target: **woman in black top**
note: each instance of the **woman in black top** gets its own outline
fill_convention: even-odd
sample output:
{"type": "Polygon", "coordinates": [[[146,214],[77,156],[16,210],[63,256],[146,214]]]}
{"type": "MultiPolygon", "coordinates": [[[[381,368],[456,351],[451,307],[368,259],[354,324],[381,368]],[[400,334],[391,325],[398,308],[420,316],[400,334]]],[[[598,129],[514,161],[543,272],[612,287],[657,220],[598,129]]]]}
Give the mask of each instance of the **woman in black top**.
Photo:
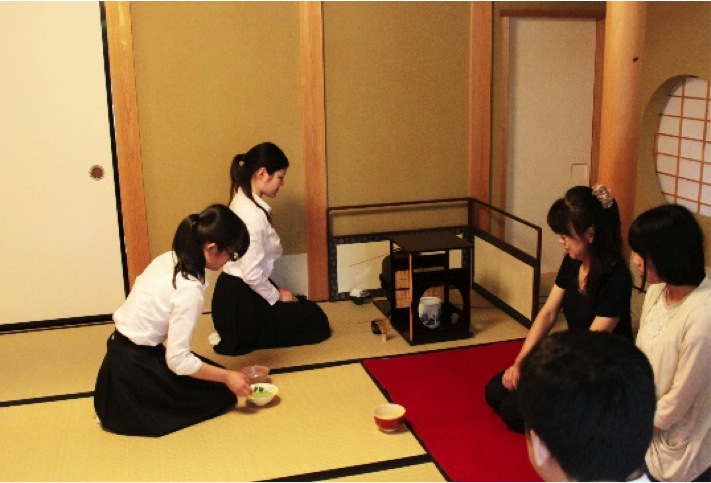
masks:
{"type": "Polygon", "coordinates": [[[485,389],[485,400],[502,418],[505,424],[513,431],[524,432],[524,425],[518,409],[515,393],[519,378],[519,365],[528,352],[549,332],[562,308],[569,328],[614,332],[632,341],[630,306],[632,282],[630,272],[625,263],[622,253],[621,223],[617,204],[607,188],[598,184],[592,188],[579,185],[568,190],[565,196],[554,202],[548,212],[547,221],[551,229],[560,236],[560,242],[566,252],[552,289],[545,303],[534,320],[520,352],[511,366],[491,379],[485,389]]]}

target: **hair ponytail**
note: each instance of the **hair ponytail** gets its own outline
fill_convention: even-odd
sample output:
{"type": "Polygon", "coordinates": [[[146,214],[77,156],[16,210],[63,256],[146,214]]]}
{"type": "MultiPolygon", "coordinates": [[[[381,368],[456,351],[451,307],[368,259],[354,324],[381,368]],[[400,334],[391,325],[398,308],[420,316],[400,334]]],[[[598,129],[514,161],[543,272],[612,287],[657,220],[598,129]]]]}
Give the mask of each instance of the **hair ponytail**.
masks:
{"type": "Polygon", "coordinates": [[[230,200],[236,194],[239,188],[242,188],[245,193],[249,193],[251,199],[251,183],[249,179],[246,180],[247,182],[245,187],[244,178],[246,177],[244,174],[244,160],[245,154],[237,154],[233,159],[230,169],[230,178],[231,182],[230,195],[230,200]]]}
{"type": "Polygon", "coordinates": [[[176,230],[172,245],[177,261],[174,269],[173,280],[173,287],[177,286],[175,280],[179,272],[186,279],[192,276],[204,284],[206,263],[202,245],[206,243],[215,243],[220,250],[228,250],[236,252],[240,258],[249,248],[249,234],[243,221],[226,206],[219,204],[213,204],[198,214],[192,214],[183,219],[176,230]]]}
{"type": "Polygon", "coordinates": [[[251,184],[252,178],[257,171],[261,168],[265,168],[268,174],[272,175],[279,170],[286,169],[289,165],[288,159],[281,149],[276,145],[270,142],[264,142],[253,147],[246,153],[236,155],[233,159],[230,169],[231,186],[230,193],[230,198],[234,197],[239,188],[259,208],[265,213],[266,218],[271,224],[271,218],[268,212],[260,205],[255,200],[252,191],[251,184]]]}

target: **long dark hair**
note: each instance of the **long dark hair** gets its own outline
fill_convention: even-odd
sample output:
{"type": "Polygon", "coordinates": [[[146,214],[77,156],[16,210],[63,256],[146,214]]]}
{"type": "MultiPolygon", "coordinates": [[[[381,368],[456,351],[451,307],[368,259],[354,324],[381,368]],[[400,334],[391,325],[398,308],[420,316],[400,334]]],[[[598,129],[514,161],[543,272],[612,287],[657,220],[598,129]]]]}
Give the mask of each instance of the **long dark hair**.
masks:
{"type": "Polygon", "coordinates": [[[264,167],[269,175],[273,175],[277,171],[288,168],[289,164],[288,159],[282,150],[276,145],[270,142],[263,142],[253,147],[245,153],[236,155],[233,159],[230,169],[230,177],[231,181],[230,198],[234,196],[240,187],[247,197],[251,200],[263,211],[271,224],[271,220],[268,212],[254,200],[251,187],[251,179],[255,172],[264,167]]]}
{"type": "Polygon", "coordinates": [[[591,226],[594,230],[593,240],[588,247],[590,266],[585,291],[586,295],[595,298],[600,287],[603,275],[612,269],[618,263],[624,264],[622,249],[621,220],[618,205],[606,187],[598,185],[592,188],[585,186],[577,186],[569,189],[563,197],[554,202],[548,212],[547,219],[548,224],[555,234],[572,236],[571,227],[581,239],[586,231],[591,226]]]}
{"type": "Polygon", "coordinates": [[[173,276],[173,284],[174,288],[177,274],[181,273],[184,278],[192,276],[204,283],[206,263],[202,246],[206,243],[215,243],[220,250],[234,251],[241,258],[249,247],[249,233],[243,221],[232,211],[227,206],[220,204],[213,204],[198,214],[191,214],[181,221],[175,233],[172,247],[177,259],[173,276]]]}
{"type": "MultiPolygon", "coordinates": [[[[698,222],[686,207],[676,204],[668,204],[653,208],[639,215],[630,226],[628,234],[629,247],[647,262],[651,260],[660,279],[666,283],[673,285],[699,285],[705,276],[704,235],[698,222]]],[[[646,283],[646,270],[642,283],[646,283]]]]}

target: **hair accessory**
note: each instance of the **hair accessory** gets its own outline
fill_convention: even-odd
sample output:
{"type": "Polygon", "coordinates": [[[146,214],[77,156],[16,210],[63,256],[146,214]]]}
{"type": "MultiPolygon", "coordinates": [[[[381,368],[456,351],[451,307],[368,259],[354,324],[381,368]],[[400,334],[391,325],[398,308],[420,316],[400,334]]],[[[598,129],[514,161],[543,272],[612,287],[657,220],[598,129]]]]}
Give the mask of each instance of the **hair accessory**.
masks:
{"type": "Polygon", "coordinates": [[[190,219],[191,223],[191,228],[194,228],[200,218],[200,215],[198,214],[191,214],[187,217],[190,219]]]}
{"type": "Polygon", "coordinates": [[[609,190],[606,186],[599,184],[592,186],[592,192],[598,199],[603,207],[603,208],[607,209],[611,207],[615,199],[611,194],[609,190]]]}
{"type": "Polygon", "coordinates": [[[238,154],[236,157],[237,162],[240,167],[244,167],[245,163],[245,154],[238,154]]]}

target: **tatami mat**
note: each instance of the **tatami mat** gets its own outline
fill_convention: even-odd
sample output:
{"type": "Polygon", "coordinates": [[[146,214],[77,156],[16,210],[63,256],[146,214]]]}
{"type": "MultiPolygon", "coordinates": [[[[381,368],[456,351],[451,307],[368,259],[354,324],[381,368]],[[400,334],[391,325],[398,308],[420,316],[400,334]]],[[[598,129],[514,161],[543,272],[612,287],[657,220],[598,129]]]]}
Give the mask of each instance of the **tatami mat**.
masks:
{"type": "Polygon", "coordinates": [[[387,470],[378,472],[366,473],[348,477],[332,479],[327,481],[343,481],[366,482],[440,482],[447,481],[442,475],[433,463],[428,463],[387,470]]]}
{"type": "MultiPolygon", "coordinates": [[[[265,365],[275,369],[351,360],[486,343],[525,337],[528,330],[499,310],[491,307],[475,297],[475,307],[472,311],[473,337],[456,341],[410,346],[395,330],[390,331],[387,343],[370,331],[370,321],[383,316],[372,303],[358,306],[348,301],[320,304],[328,315],[333,331],[332,337],[323,343],[314,345],[279,349],[258,350],[246,355],[231,357],[215,354],[208,342],[207,336],[214,330],[211,316],[207,314],[201,316],[193,338],[193,350],[232,369],[254,364],[265,365]]],[[[96,374],[105,352],[107,338],[113,330],[113,324],[0,334],[0,397],[0,402],[12,401],[93,391],[96,374]]]]}
{"type": "Polygon", "coordinates": [[[113,330],[113,324],[107,324],[19,333],[0,334],[0,402],[93,391],[97,371],[106,351],[106,340],[113,330]]]}
{"type": "Polygon", "coordinates": [[[289,367],[417,352],[444,348],[465,346],[526,337],[527,329],[500,310],[492,307],[477,297],[472,312],[473,337],[459,340],[412,346],[394,330],[389,331],[387,342],[383,342],[381,336],[372,334],[370,321],[384,316],[373,304],[356,305],[349,301],[320,304],[328,316],[334,333],[330,339],[320,344],[282,349],[259,350],[249,354],[233,357],[220,356],[214,353],[207,340],[208,334],[214,330],[211,318],[207,316],[202,316],[194,338],[194,351],[228,367],[237,368],[258,363],[273,368],[289,367]]]}
{"type": "MultiPolygon", "coordinates": [[[[0,481],[249,481],[289,477],[411,457],[427,454],[409,430],[388,434],[378,431],[372,419],[372,408],[386,400],[359,363],[339,366],[274,375],[273,382],[280,387],[279,399],[264,408],[254,408],[241,402],[236,410],[222,416],[161,438],[149,438],[118,436],[104,431],[94,421],[92,397],[0,408],[4,450],[0,454],[0,481]]],[[[419,465],[371,474],[378,480],[443,481],[435,467],[419,465]]],[[[366,480],[369,475],[358,475],[355,480],[366,480]]]]}

